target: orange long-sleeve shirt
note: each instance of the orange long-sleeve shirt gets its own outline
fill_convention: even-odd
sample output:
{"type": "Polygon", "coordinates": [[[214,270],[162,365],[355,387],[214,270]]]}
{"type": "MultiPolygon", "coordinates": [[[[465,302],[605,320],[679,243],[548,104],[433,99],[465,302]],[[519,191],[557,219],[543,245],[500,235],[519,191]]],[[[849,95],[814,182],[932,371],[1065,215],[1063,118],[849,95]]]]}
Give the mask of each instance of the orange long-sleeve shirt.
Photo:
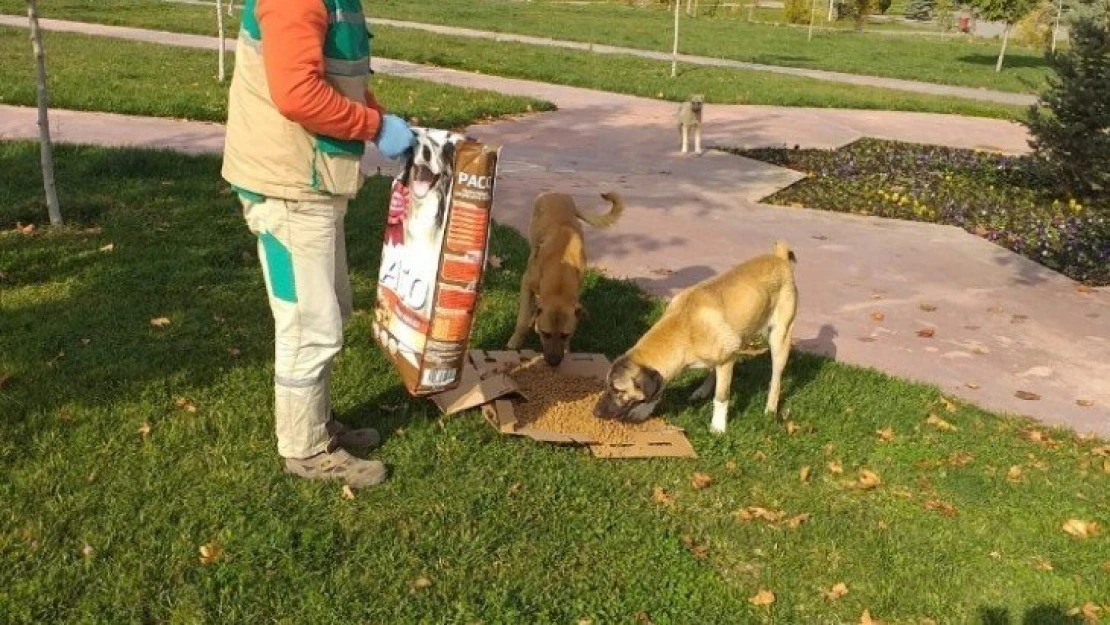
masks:
{"type": "Polygon", "coordinates": [[[328,26],[328,14],[321,0],[259,0],[256,13],[262,36],[263,60],[272,100],[281,114],[311,132],[339,139],[368,141],[376,138],[381,124],[382,108],[368,90],[366,106],[344,96],[325,80],[324,42],[328,26]]]}

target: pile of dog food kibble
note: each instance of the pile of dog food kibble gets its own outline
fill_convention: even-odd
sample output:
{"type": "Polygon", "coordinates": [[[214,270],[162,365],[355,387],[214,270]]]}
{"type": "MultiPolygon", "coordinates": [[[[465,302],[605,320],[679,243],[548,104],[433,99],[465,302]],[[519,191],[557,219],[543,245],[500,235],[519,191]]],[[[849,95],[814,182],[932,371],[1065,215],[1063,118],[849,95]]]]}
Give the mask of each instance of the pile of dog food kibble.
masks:
{"type": "Polygon", "coordinates": [[[580,435],[602,444],[618,444],[627,442],[634,432],[662,430],[666,424],[661,418],[653,417],[641,423],[629,423],[613,420],[599,419],[593,416],[593,410],[604,389],[604,382],[593,377],[563,374],[547,366],[540,357],[508,370],[508,374],[529,401],[515,401],[513,407],[519,428],[528,427],[541,431],[580,435]]]}

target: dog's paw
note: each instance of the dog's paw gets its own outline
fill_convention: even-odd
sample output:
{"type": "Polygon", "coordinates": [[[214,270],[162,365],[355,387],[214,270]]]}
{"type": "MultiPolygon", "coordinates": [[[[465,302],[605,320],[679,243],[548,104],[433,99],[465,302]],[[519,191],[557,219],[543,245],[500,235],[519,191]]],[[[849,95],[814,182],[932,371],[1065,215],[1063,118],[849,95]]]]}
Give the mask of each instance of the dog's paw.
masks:
{"type": "Polygon", "coordinates": [[[716,435],[721,435],[726,433],[727,426],[719,426],[711,424],[709,431],[716,435]]]}
{"type": "Polygon", "coordinates": [[[506,343],[506,348],[510,350],[516,350],[520,348],[523,343],[523,337],[514,336],[506,343]]]}

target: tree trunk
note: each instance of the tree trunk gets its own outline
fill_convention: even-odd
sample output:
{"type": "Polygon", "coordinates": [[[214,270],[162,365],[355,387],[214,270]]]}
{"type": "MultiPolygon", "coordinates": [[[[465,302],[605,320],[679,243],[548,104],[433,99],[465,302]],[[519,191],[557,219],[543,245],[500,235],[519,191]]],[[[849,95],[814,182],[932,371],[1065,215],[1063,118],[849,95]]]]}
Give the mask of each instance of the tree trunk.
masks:
{"type": "Polygon", "coordinates": [[[216,11],[218,35],[218,81],[222,84],[225,80],[225,35],[222,0],[216,0],[216,11]]]}
{"type": "Polygon", "coordinates": [[[234,0],[228,0],[227,7],[227,14],[229,17],[234,15],[234,0]]]}
{"type": "Polygon", "coordinates": [[[681,4],[681,0],[676,0],[675,4],[674,23],[674,35],[672,55],[671,77],[676,77],[677,73],[677,63],[679,34],[679,13],[681,4]]]}
{"type": "Polygon", "coordinates": [[[37,68],[37,91],[38,121],[40,140],[40,158],[49,217],[51,224],[57,226],[63,223],[55,184],[52,143],[50,133],[48,111],[48,91],[44,49],[38,19],[36,0],[27,0],[31,40],[37,68]]]}
{"type": "Polygon", "coordinates": [[[1060,20],[1062,13],[1062,0],[1057,0],[1056,7],[1056,11],[1054,21],[1054,25],[1052,33],[1051,50],[1052,54],[1056,52],[1057,42],[1059,35],[1060,20]]]}
{"type": "Polygon", "coordinates": [[[1004,57],[1006,50],[1010,33],[1012,28],[1011,24],[1006,23],[1003,32],[1002,46],[996,64],[996,72],[1001,72],[1003,64],[1004,57]]]}
{"type": "Polygon", "coordinates": [[[834,22],[834,13],[835,9],[834,0],[829,0],[827,22],[834,22]]]}
{"type": "Polygon", "coordinates": [[[811,6],[809,26],[807,38],[807,41],[811,41],[813,33],[815,16],[816,6],[816,0],[811,0],[811,6]]]}

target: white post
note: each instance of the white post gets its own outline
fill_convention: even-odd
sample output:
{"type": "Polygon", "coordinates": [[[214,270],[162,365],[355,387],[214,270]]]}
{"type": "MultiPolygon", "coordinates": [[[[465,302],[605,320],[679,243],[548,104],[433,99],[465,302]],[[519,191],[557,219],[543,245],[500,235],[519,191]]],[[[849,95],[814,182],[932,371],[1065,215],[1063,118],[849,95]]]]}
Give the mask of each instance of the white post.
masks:
{"type": "Polygon", "coordinates": [[[681,3],[681,0],[675,0],[674,27],[674,35],[672,57],[671,77],[675,77],[677,74],[677,63],[679,34],[679,15],[681,3]]]}
{"type": "Polygon", "coordinates": [[[218,35],[218,81],[222,84],[225,80],[225,39],[224,18],[222,0],[216,0],[216,11],[218,35]]]}
{"type": "Polygon", "coordinates": [[[830,22],[834,21],[834,8],[835,10],[834,1],[836,0],[829,0],[829,4],[827,21],[830,22]]]}
{"type": "Polygon", "coordinates": [[[996,64],[996,72],[1001,72],[1003,65],[1004,56],[1007,48],[1008,40],[1013,26],[1008,21],[1005,25],[1003,32],[1002,46],[996,64]]]}
{"type": "Polygon", "coordinates": [[[811,41],[813,33],[814,25],[815,14],[816,4],[816,0],[811,0],[811,12],[808,32],[807,41],[811,41]]]}
{"type": "Polygon", "coordinates": [[[1059,29],[1062,11],[1062,0],[1057,0],[1056,12],[1051,45],[1051,51],[1055,54],[1059,33],[1059,29]]]}
{"type": "Polygon", "coordinates": [[[38,120],[40,143],[40,160],[50,222],[55,226],[61,225],[63,221],[56,189],[53,163],[52,140],[50,134],[48,111],[48,90],[44,48],[38,18],[36,0],[28,0],[28,14],[30,26],[30,34],[37,70],[37,92],[38,120]]]}

